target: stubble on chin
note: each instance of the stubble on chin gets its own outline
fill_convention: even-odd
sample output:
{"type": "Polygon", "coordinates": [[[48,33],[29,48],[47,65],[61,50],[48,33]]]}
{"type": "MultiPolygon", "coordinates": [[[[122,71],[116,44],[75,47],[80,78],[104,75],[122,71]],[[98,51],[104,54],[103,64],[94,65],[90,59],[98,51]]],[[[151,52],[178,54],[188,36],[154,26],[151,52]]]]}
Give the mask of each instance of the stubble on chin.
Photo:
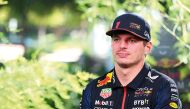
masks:
{"type": "Polygon", "coordinates": [[[132,62],[128,62],[130,61],[123,62],[115,61],[115,65],[116,63],[118,67],[119,66],[121,68],[129,68],[138,64],[140,61],[136,60],[135,62],[135,60],[132,62]]]}
{"type": "Polygon", "coordinates": [[[128,68],[132,66],[134,64],[130,63],[132,64],[127,63],[129,64],[125,63],[117,63],[120,68],[128,68]]]}

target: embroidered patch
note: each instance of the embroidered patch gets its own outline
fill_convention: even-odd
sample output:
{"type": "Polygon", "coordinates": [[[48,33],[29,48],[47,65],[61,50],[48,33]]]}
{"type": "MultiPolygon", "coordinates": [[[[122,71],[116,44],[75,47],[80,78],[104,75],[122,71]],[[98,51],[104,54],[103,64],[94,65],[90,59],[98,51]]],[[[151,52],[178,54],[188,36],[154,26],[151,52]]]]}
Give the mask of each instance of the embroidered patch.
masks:
{"type": "Polygon", "coordinates": [[[149,70],[148,77],[152,80],[154,80],[158,78],[159,76],[158,75],[154,76],[153,77],[150,71],[149,70]]]}
{"type": "Polygon", "coordinates": [[[100,96],[105,99],[111,96],[112,94],[112,89],[110,88],[105,88],[101,90],[100,96]]]}
{"type": "Polygon", "coordinates": [[[106,84],[111,82],[112,76],[112,72],[107,74],[105,79],[101,80],[98,80],[98,84],[97,87],[103,86],[106,85],[106,84]]]}
{"type": "Polygon", "coordinates": [[[119,21],[116,23],[116,27],[114,28],[119,28],[119,26],[121,22],[119,21]]]}
{"type": "Polygon", "coordinates": [[[141,25],[140,25],[136,23],[132,22],[132,24],[131,22],[129,27],[137,30],[141,30],[141,25]]]}
{"type": "Polygon", "coordinates": [[[135,92],[134,98],[135,97],[148,96],[150,96],[152,94],[153,88],[143,87],[145,88],[138,88],[135,92]]]}
{"type": "Polygon", "coordinates": [[[144,77],[150,81],[150,82],[154,83],[154,80],[158,78],[160,76],[158,75],[154,75],[154,77],[150,71],[149,72],[147,76],[148,77],[144,77]]]}
{"type": "Polygon", "coordinates": [[[171,107],[175,109],[179,108],[178,107],[178,106],[175,102],[171,102],[169,103],[170,107],[171,107]]]}

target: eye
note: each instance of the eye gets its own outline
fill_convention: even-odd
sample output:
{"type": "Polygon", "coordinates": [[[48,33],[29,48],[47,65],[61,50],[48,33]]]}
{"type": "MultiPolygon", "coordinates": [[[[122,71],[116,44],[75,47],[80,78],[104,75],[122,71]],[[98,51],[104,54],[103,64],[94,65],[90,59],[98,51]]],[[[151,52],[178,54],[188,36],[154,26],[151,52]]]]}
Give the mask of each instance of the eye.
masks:
{"type": "Polygon", "coordinates": [[[111,39],[113,40],[112,41],[116,42],[119,41],[119,38],[115,37],[111,39]]]}
{"type": "Polygon", "coordinates": [[[135,39],[130,39],[129,42],[132,43],[136,43],[138,41],[135,39]]]}

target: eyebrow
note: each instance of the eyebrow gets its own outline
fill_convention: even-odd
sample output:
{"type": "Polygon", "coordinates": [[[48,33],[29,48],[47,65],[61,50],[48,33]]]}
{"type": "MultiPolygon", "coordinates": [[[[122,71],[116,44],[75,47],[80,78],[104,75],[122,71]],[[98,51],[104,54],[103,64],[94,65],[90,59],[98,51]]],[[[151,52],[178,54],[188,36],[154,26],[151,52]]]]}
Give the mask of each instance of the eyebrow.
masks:
{"type": "MultiPolygon", "coordinates": [[[[127,38],[128,36],[130,40],[131,38],[134,39],[141,39],[136,36],[131,34],[126,34],[128,35],[127,38]]],[[[115,34],[111,36],[111,38],[115,38],[119,37],[119,34],[115,34]]]]}

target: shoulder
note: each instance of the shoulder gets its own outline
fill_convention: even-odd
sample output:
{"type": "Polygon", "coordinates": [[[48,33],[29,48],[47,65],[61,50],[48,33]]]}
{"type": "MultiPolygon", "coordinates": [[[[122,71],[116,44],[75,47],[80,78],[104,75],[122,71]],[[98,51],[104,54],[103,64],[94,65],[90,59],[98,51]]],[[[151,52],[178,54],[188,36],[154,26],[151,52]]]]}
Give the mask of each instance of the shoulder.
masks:
{"type": "Polygon", "coordinates": [[[87,84],[86,89],[92,89],[94,87],[98,88],[99,87],[105,85],[111,81],[112,75],[112,71],[110,71],[105,74],[104,75],[92,80],[87,84]]]}
{"type": "Polygon", "coordinates": [[[109,71],[107,74],[106,72],[106,74],[95,79],[90,81],[87,85],[85,89],[83,90],[81,104],[81,109],[91,109],[92,105],[92,100],[93,100],[95,96],[97,96],[98,93],[94,93],[92,92],[96,92],[100,90],[101,90],[102,87],[99,86],[103,86],[106,85],[109,81],[107,80],[110,80],[110,77],[108,77],[113,75],[110,75],[109,71]]]}
{"type": "Polygon", "coordinates": [[[156,96],[157,100],[156,98],[157,107],[162,108],[160,107],[166,106],[164,107],[173,108],[171,109],[178,107],[179,107],[179,109],[183,108],[182,107],[181,100],[180,100],[177,86],[173,79],[162,73],[155,70],[151,70],[152,74],[153,75],[157,75],[157,79],[155,81],[155,87],[157,88],[156,92],[156,96]]]}
{"type": "MultiPolygon", "coordinates": [[[[157,77],[157,80],[156,81],[160,83],[158,84],[162,84],[162,83],[166,85],[167,84],[168,85],[172,84],[170,85],[175,84],[174,80],[168,76],[154,69],[151,69],[151,74],[152,72],[151,76],[150,74],[147,76],[157,77]]],[[[153,79],[154,79],[154,78],[153,77],[153,79]]]]}

